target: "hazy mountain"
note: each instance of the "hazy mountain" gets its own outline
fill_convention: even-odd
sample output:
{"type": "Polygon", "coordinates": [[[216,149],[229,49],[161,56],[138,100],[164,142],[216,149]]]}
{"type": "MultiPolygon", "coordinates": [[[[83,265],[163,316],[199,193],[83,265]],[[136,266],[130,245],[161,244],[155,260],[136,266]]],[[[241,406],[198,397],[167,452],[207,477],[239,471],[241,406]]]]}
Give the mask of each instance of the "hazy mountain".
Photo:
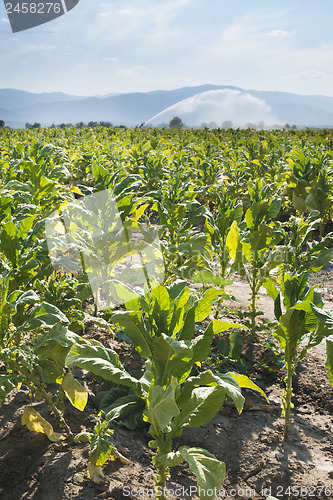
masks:
{"type": "MultiPolygon", "coordinates": [[[[185,87],[173,90],[159,90],[143,93],[108,94],[107,96],[79,97],[58,92],[37,94],[15,89],[0,89],[0,119],[4,120],[7,125],[15,127],[24,127],[27,122],[31,123],[38,122],[44,125],[84,122],[95,121],[107,121],[117,125],[135,126],[145,122],[175,105],[180,106],[171,109],[183,109],[184,105],[189,106],[193,97],[206,92],[208,97],[214,96],[214,91],[226,91],[225,95],[237,95],[244,100],[244,95],[251,96],[270,112],[265,114],[275,118],[277,123],[295,125],[299,127],[333,127],[333,98],[324,96],[291,94],[292,93],[245,90],[231,86],[203,85],[195,87],[185,87]]],[[[222,105],[221,110],[221,120],[215,111],[213,120],[220,126],[224,120],[231,119],[224,114],[222,105]]],[[[221,92],[215,92],[221,105],[221,92]]],[[[184,120],[187,126],[195,124],[184,120]]],[[[201,109],[205,100],[201,98],[201,109]]],[[[214,109],[214,102],[209,105],[214,109]]]]}

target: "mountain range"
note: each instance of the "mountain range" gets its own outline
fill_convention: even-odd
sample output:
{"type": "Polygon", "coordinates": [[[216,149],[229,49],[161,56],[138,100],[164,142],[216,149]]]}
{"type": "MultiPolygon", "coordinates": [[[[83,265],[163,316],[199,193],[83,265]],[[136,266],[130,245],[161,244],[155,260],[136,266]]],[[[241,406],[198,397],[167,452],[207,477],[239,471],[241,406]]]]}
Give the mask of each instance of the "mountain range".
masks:
{"type": "MultiPolygon", "coordinates": [[[[106,121],[116,125],[135,126],[148,121],[157,115],[163,116],[163,112],[173,105],[170,112],[183,109],[184,105],[190,106],[194,97],[206,93],[206,95],[222,95],[215,91],[224,91],[240,96],[251,96],[255,101],[265,105],[277,123],[295,125],[299,127],[333,127],[333,97],[318,95],[304,95],[271,91],[244,90],[238,87],[221,85],[207,85],[192,87],[184,87],[173,90],[159,90],[147,92],[142,92],[111,94],[104,96],[75,96],[59,92],[49,93],[35,93],[14,89],[0,89],[0,120],[4,120],[6,125],[16,128],[25,127],[26,123],[33,123],[37,122],[44,126],[53,124],[99,121],[106,121]]],[[[221,122],[233,118],[222,113],[221,122]]],[[[185,120],[187,126],[195,125],[185,120]]]]}

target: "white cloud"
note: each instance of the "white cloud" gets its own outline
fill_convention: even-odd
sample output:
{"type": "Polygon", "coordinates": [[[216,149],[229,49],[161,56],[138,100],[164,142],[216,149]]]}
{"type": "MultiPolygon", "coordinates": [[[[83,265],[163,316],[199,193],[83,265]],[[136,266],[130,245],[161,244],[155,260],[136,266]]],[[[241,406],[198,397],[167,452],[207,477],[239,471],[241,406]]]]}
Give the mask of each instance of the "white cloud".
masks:
{"type": "Polygon", "coordinates": [[[9,20],[6,18],[4,17],[0,19],[0,22],[3,23],[9,23],[9,20]]]}
{"type": "Polygon", "coordinates": [[[22,48],[21,52],[29,53],[32,52],[41,52],[58,49],[56,45],[38,44],[27,44],[22,48]]]}
{"type": "Polygon", "coordinates": [[[118,11],[120,13],[118,14],[125,15],[131,15],[134,13],[129,9],[122,9],[118,11]]]}
{"type": "Polygon", "coordinates": [[[145,70],[147,68],[144,66],[136,66],[132,68],[127,68],[119,69],[117,72],[118,75],[124,77],[133,77],[139,75],[141,71],[145,70]]]}
{"type": "Polygon", "coordinates": [[[287,31],[278,29],[276,29],[271,31],[267,33],[266,32],[266,36],[274,38],[284,38],[289,36],[289,34],[287,31]]]}
{"type": "Polygon", "coordinates": [[[307,71],[303,71],[298,73],[285,75],[284,78],[287,79],[291,80],[310,79],[321,79],[329,77],[327,73],[319,71],[313,70],[309,70],[307,71]]]}

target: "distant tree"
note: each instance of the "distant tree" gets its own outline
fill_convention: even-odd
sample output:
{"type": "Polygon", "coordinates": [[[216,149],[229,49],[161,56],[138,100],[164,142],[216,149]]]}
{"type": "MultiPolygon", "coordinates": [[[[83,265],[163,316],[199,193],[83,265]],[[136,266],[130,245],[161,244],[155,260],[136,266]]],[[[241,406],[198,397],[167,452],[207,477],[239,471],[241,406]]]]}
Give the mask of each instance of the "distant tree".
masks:
{"type": "Polygon", "coordinates": [[[211,129],[217,129],[217,123],[215,121],[211,121],[208,126],[210,130],[211,129]]]}
{"type": "Polygon", "coordinates": [[[4,128],[5,126],[5,122],[2,120],[0,120],[0,128],[4,128]]]}
{"type": "Polygon", "coordinates": [[[76,123],[75,127],[77,128],[81,128],[85,127],[84,121],[83,123],[82,121],[77,123],[76,123]]]}
{"type": "Polygon", "coordinates": [[[104,121],[100,121],[99,124],[99,126],[108,128],[113,126],[112,125],[110,122],[104,121]]]}
{"type": "Polygon", "coordinates": [[[98,126],[98,123],[95,121],[91,121],[88,123],[88,127],[89,127],[93,128],[98,126]]]}
{"type": "Polygon", "coordinates": [[[222,127],[224,129],[230,129],[234,126],[233,125],[232,121],[228,120],[224,121],[223,120],[222,127]]]}
{"type": "Polygon", "coordinates": [[[29,123],[26,123],[25,126],[26,129],[28,129],[32,127],[33,126],[29,123]]]}
{"type": "Polygon", "coordinates": [[[41,124],[37,122],[36,122],[30,127],[36,129],[38,128],[41,128],[41,124]]]}
{"type": "Polygon", "coordinates": [[[182,121],[179,117],[176,116],[172,118],[169,123],[169,128],[175,129],[179,129],[183,127],[184,125],[182,121]]]}

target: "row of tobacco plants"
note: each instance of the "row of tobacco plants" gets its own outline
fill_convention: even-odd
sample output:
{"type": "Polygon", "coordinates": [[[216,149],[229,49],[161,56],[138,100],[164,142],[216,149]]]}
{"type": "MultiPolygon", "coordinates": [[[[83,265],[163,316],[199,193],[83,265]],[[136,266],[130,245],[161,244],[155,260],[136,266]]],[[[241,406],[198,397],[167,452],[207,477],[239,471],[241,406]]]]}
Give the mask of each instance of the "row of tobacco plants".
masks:
{"type": "Polygon", "coordinates": [[[29,388],[31,400],[45,399],[59,422],[59,433],[31,405],[24,410],[22,421],[32,431],[44,432],[51,441],[73,437],[64,412],[66,400],[83,412],[87,402],[87,393],[75,377],[73,367],[80,367],[109,382],[111,387],[100,403],[100,419],[95,428],[74,437],[76,441],[90,441],[88,476],[97,483],[103,476],[102,465],[111,457],[127,461],[112,444],[112,425],[123,425],[131,429],[148,424],[156,469],[155,485],[158,499],[164,498],[164,487],[170,469],[186,461],[203,493],[220,488],[225,476],[225,465],[205,449],[183,446],[174,452],[173,439],[180,436],[184,428],[200,426],[210,421],[228,398],[241,413],[244,403],[243,388],[256,390],[265,398],[263,391],[250,379],[241,360],[241,344],[258,339],[267,340],[268,330],[259,326],[261,314],[257,307],[259,289],[263,285],[271,298],[277,322],[274,332],[274,355],[285,372],[285,389],[282,396],[282,410],[285,422],[283,439],[287,439],[292,412],[292,382],[297,364],[312,347],[326,340],[328,377],[333,385],[333,315],[325,310],[319,290],[309,285],[309,274],[319,270],[332,259],[333,179],[333,131],[173,130],[108,128],[0,130],[0,401],[22,384],[29,388]],[[123,223],[158,229],[166,272],[163,283],[121,307],[99,312],[92,303],[90,286],[86,273],[55,271],[52,265],[45,235],[45,220],[54,211],[79,198],[111,188],[123,223]],[[143,360],[143,371],[132,373],[126,369],[113,349],[86,337],[84,324],[91,321],[132,344],[143,360]],[[222,317],[233,305],[227,289],[235,272],[247,280],[250,290],[248,312],[240,316],[240,323],[231,323],[222,317]],[[219,358],[211,346],[223,333],[219,358]],[[57,384],[58,391],[50,393],[48,384],[57,384]],[[238,368],[226,373],[226,365],[238,368]]]}

